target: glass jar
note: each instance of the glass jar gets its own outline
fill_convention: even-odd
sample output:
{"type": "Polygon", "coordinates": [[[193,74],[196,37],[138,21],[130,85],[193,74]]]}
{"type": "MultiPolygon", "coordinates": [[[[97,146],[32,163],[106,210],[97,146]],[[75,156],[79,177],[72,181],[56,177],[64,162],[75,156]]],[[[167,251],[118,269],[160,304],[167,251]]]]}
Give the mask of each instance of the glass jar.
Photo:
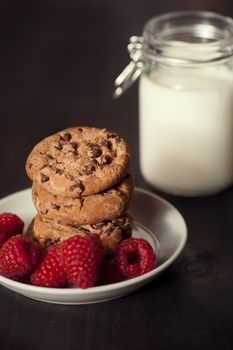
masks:
{"type": "Polygon", "coordinates": [[[148,183],[166,192],[181,195],[190,196],[203,195],[215,193],[233,184],[233,33],[233,20],[218,14],[199,11],[187,11],[170,13],[156,17],[146,23],[143,33],[143,37],[132,37],[129,47],[131,63],[116,81],[116,94],[119,95],[140,75],[139,90],[140,166],[142,174],[148,183]]]}

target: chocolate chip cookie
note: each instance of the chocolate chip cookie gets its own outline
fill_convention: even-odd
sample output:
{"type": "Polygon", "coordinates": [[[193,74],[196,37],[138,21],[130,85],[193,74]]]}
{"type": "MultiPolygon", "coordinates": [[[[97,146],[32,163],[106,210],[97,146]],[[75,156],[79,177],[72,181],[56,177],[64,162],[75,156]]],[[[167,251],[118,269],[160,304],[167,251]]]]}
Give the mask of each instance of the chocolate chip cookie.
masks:
{"type": "Polygon", "coordinates": [[[133,220],[130,215],[126,214],[128,215],[109,221],[105,221],[90,225],[68,225],[64,226],[58,221],[50,221],[45,219],[38,215],[35,218],[31,224],[28,229],[27,235],[34,243],[38,244],[41,248],[52,246],[50,245],[56,244],[72,236],[77,235],[87,235],[93,233],[95,233],[99,235],[103,243],[105,254],[109,253],[114,250],[118,243],[122,240],[130,237],[132,233],[133,224],[133,220]]]}
{"type": "Polygon", "coordinates": [[[122,138],[111,132],[105,129],[86,127],[73,127],[56,133],[46,138],[36,145],[31,152],[28,157],[26,165],[26,172],[30,178],[44,189],[57,195],[61,195],[67,197],[76,198],[101,192],[112,187],[123,179],[129,171],[130,165],[130,157],[127,145],[122,138]]]}
{"type": "Polygon", "coordinates": [[[47,191],[40,185],[34,182],[32,189],[32,197],[35,206],[40,215],[49,220],[58,220],[65,225],[74,223],[77,224],[92,224],[107,220],[111,220],[119,217],[125,214],[128,209],[131,200],[133,189],[132,177],[128,174],[127,177],[118,185],[104,192],[92,195],[80,197],[81,198],[74,198],[59,196],[47,191]]]}

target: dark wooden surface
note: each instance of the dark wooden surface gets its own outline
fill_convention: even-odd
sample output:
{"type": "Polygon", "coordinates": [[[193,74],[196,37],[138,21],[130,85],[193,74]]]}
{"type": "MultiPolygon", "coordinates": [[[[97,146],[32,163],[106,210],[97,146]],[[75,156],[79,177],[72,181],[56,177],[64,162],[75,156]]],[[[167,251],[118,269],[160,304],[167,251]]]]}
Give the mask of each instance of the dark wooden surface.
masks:
{"type": "MultiPolygon", "coordinates": [[[[43,137],[60,129],[74,125],[90,125],[112,129],[125,138],[129,144],[133,157],[133,167],[136,185],[148,188],[140,175],[138,159],[138,124],[137,85],[133,86],[121,99],[112,100],[112,88],[114,79],[128,61],[126,45],[131,34],[140,34],[146,19],[163,12],[180,9],[206,9],[222,13],[233,17],[233,3],[229,0],[157,1],[153,0],[115,1],[100,0],[66,1],[23,1],[1,0],[0,5],[0,146],[1,153],[0,197],[30,186],[24,170],[25,159],[32,146],[43,137]]],[[[72,306],[53,305],[34,301],[0,287],[0,349],[36,349],[106,349],[111,350],[122,349],[233,349],[233,343],[233,253],[233,189],[231,188],[213,197],[186,199],[161,194],[173,203],[182,212],[188,225],[189,237],[184,251],[177,261],[157,279],[131,295],[114,301],[94,305],[72,306]]]]}

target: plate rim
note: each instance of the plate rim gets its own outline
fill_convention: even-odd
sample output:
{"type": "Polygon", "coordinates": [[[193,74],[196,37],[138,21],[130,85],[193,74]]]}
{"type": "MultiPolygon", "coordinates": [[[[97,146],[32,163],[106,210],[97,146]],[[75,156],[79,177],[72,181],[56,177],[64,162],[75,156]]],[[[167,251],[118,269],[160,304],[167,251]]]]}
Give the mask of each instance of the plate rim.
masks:
{"type": "MultiPolygon", "coordinates": [[[[98,286],[91,287],[86,289],[74,288],[54,288],[35,286],[17,281],[9,279],[5,277],[0,275],[0,282],[4,283],[4,286],[8,285],[14,288],[20,289],[20,291],[31,292],[38,292],[42,296],[46,294],[57,294],[57,296],[62,296],[65,292],[65,296],[84,296],[90,294],[95,294],[112,291],[112,290],[126,288],[138,283],[142,283],[146,280],[149,280],[153,278],[153,276],[158,274],[167,268],[179,255],[182,251],[187,241],[188,233],[187,225],[182,214],[175,206],[165,199],[158,195],[150,191],[140,187],[136,186],[134,188],[134,192],[140,192],[152,197],[157,200],[161,202],[172,209],[176,211],[180,218],[184,227],[183,235],[178,247],[174,253],[166,260],[162,264],[150,271],[140,276],[136,277],[123,281],[106,285],[98,286]]],[[[26,193],[32,190],[30,186],[29,188],[23,189],[10,194],[0,199],[0,205],[1,202],[9,199],[14,196],[24,192],[26,193]]]]}

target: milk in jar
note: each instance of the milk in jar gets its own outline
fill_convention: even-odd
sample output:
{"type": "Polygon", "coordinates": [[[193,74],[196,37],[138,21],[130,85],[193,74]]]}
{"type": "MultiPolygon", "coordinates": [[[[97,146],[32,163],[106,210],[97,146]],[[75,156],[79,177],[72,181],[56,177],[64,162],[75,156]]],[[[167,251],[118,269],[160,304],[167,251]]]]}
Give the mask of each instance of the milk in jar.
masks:
{"type": "Polygon", "coordinates": [[[149,74],[143,74],[140,79],[139,90],[140,156],[140,163],[141,171],[146,181],[164,191],[184,195],[198,195],[214,193],[232,184],[233,180],[233,75],[231,70],[224,65],[214,67],[185,72],[179,70],[153,71],[149,74]]]}

